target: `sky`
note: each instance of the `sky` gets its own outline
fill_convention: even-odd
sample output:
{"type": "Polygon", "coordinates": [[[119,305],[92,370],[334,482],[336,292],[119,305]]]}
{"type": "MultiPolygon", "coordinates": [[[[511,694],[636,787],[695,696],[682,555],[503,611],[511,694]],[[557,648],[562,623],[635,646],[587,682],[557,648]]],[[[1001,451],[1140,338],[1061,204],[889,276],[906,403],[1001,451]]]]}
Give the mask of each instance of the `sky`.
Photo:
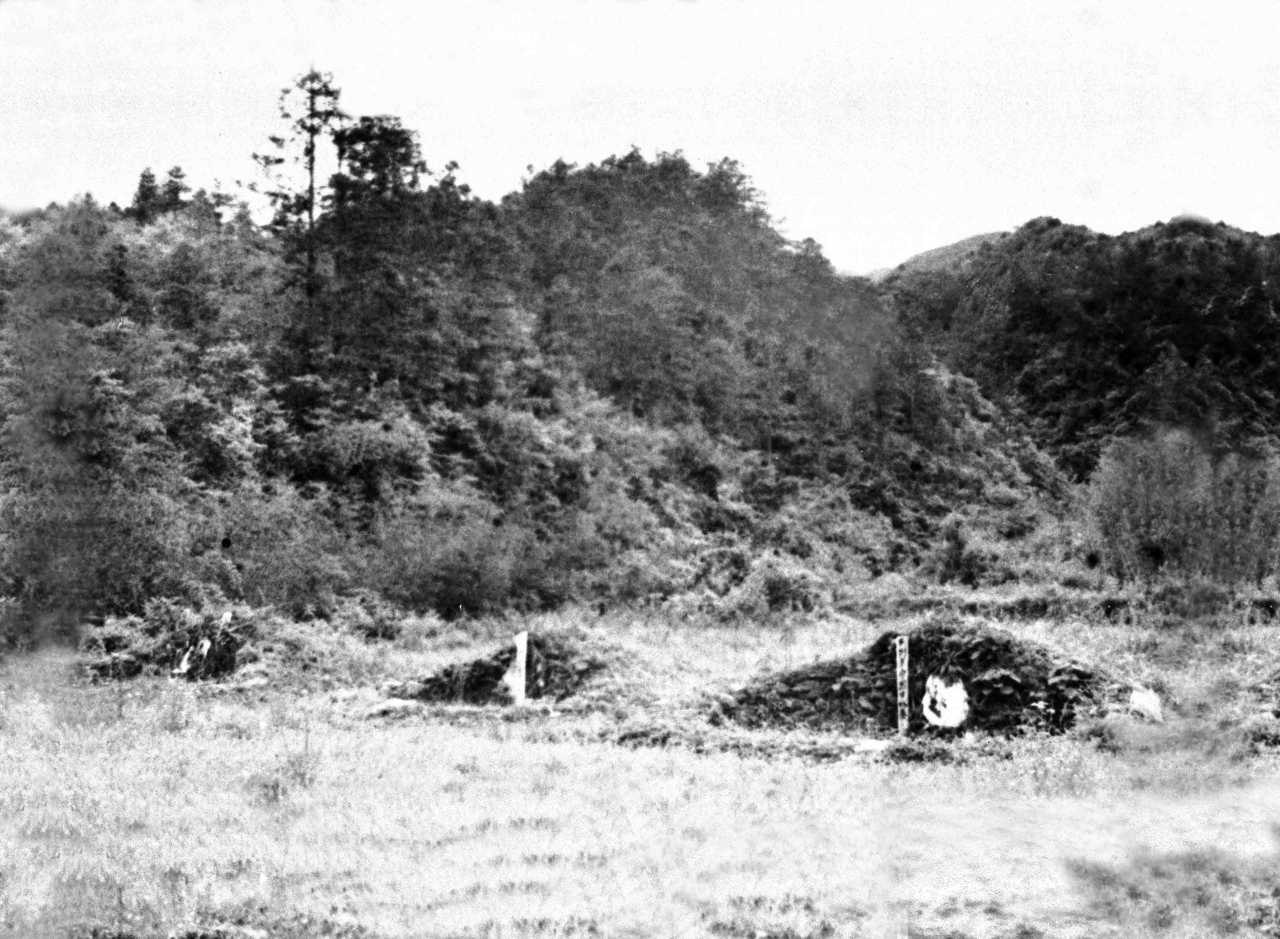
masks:
{"type": "Polygon", "coordinates": [[[1267,235],[1280,229],[1280,103],[1280,2],[1151,3],[798,0],[380,0],[0,0],[0,205],[12,211],[91,193],[102,202],[129,203],[140,171],[181,165],[193,185],[230,191],[259,177],[250,156],[282,129],[276,102],[281,89],[310,68],[332,72],[349,114],[392,114],[417,131],[432,169],[456,160],[459,180],[495,201],[559,158],[584,166],[638,146],[646,156],[679,150],[698,168],[727,156],[740,162],[789,239],[815,238],[839,270],[864,274],[974,234],[1008,230],[1044,214],[1114,234],[1189,212],[1267,235]]]}

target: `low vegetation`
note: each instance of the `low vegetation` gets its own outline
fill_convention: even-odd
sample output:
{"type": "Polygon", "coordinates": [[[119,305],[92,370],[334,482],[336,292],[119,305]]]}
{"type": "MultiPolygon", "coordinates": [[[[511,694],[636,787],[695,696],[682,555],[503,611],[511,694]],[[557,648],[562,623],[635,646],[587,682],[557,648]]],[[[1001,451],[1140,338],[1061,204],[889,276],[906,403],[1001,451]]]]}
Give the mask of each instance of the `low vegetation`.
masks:
{"type": "MultiPolygon", "coordinates": [[[[260,618],[256,643],[272,654],[224,681],[86,680],[83,658],[54,650],[9,658],[3,672],[0,861],[4,920],[16,935],[166,935],[170,929],[257,929],[270,936],[519,936],[628,934],[864,936],[907,920],[920,935],[1175,935],[1184,915],[1238,927],[1237,935],[1266,935],[1264,883],[1273,820],[1277,700],[1261,686],[1280,669],[1274,625],[1237,625],[1199,631],[1075,620],[1031,620],[1011,625],[1010,638],[1072,658],[1094,658],[1160,691],[1167,708],[1163,726],[1118,713],[1059,735],[1024,733],[1012,737],[913,735],[913,745],[859,754],[846,733],[757,729],[711,721],[717,700],[754,679],[868,647],[883,627],[841,617],[801,618],[764,630],[579,611],[459,626],[437,619],[407,621],[397,638],[369,640],[355,621],[319,628],[260,618]],[[379,712],[379,684],[408,681],[475,658],[508,640],[516,625],[550,636],[577,636],[608,652],[609,667],[550,708],[427,702],[408,712],[379,712]],[[1190,867],[1185,888],[1159,874],[1212,844],[1217,866],[1190,867]],[[1153,852],[1174,852],[1173,860],[1149,866],[1153,852]]],[[[908,632],[931,621],[904,620],[896,627],[908,632]]]]}

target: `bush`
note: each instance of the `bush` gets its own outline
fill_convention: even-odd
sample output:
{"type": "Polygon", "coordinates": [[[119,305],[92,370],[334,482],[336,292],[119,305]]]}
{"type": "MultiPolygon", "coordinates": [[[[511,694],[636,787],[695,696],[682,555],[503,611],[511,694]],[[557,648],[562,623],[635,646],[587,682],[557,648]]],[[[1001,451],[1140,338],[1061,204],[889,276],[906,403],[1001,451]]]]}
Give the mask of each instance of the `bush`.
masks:
{"type": "Polygon", "coordinates": [[[334,619],[348,629],[367,640],[394,640],[400,636],[404,614],[377,595],[366,590],[357,590],[354,595],[339,602],[334,619]]]}
{"type": "Polygon", "coordinates": [[[754,563],[745,579],[728,593],[717,609],[729,616],[762,617],[771,614],[804,613],[821,612],[829,606],[830,589],[820,577],[792,558],[780,555],[754,563]]]}
{"type": "Polygon", "coordinates": [[[19,598],[27,609],[59,609],[122,615],[140,612],[149,597],[180,591],[191,546],[189,520],[178,502],[160,493],[114,487],[95,489],[87,487],[65,491],[42,489],[14,492],[0,503],[0,525],[7,534],[0,542],[0,574],[7,583],[7,594],[19,598]]]}
{"type": "Polygon", "coordinates": [[[536,594],[542,548],[533,533],[517,524],[503,522],[500,517],[479,514],[460,517],[405,516],[380,524],[366,574],[368,580],[387,600],[417,611],[432,610],[448,618],[498,611],[520,598],[536,594]]]}
{"type": "Polygon", "coordinates": [[[295,618],[331,615],[338,597],[350,588],[355,551],[322,512],[321,499],[304,499],[292,488],[270,493],[247,487],[226,496],[210,522],[210,528],[222,546],[208,550],[202,559],[203,574],[224,580],[217,585],[229,596],[257,606],[272,606],[295,618]]]}
{"type": "Polygon", "coordinates": [[[985,550],[983,543],[973,544],[960,519],[952,517],[944,526],[942,543],[934,550],[924,566],[925,572],[936,577],[940,585],[957,582],[971,589],[989,582],[996,559],[992,552],[985,550]]]}
{"type": "Polygon", "coordinates": [[[1277,569],[1277,541],[1280,537],[1280,461],[1275,454],[1247,455],[1236,452],[1216,454],[1186,431],[1164,431],[1144,440],[1128,439],[1115,441],[1106,451],[1090,484],[1089,510],[1100,537],[1105,568],[1122,579],[1149,579],[1160,573],[1199,577],[1223,583],[1259,582],[1277,569]]]}

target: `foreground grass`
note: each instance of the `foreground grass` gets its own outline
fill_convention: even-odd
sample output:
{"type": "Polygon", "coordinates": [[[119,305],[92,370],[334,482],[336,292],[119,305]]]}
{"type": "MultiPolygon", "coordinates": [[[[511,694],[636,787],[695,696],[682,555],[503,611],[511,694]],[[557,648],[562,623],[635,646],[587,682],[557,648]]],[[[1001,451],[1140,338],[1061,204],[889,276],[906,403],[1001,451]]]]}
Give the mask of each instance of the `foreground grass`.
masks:
{"type": "MultiPolygon", "coordinates": [[[[58,935],[86,921],[147,932],[198,920],[289,911],[337,926],[358,923],[380,936],[875,936],[909,918],[915,935],[994,936],[1174,935],[1139,902],[1098,901],[1138,854],[1190,856],[1208,846],[1245,865],[1273,857],[1272,823],[1280,819],[1280,789],[1267,765],[1205,750],[1197,733],[1136,728],[1118,755],[1069,738],[1022,741],[1004,758],[958,765],[886,765],[850,760],[831,765],[585,743],[596,723],[663,713],[691,721],[697,692],[732,688],[764,667],[779,668],[859,646],[878,630],[852,621],[816,623],[790,631],[686,629],[663,623],[608,622],[599,627],[630,659],[629,671],[594,691],[591,714],[523,715],[441,709],[402,723],[380,724],[354,719],[327,694],[210,697],[198,688],[157,682],[96,689],[69,681],[70,657],[52,652],[8,663],[0,676],[0,928],[15,936],[58,935]]],[[[1160,652],[1178,638],[1083,626],[1058,638],[1088,657],[1148,669],[1181,697],[1225,695],[1223,681],[1240,671],[1214,649],[1265,671],[1276,644],[1268,631],[1208,639],[1198,655],[1160,652]]],[[[460,633],[444,631],[389,649],[325,640],[360,680],[423,667],[478,647],[460,633]]],[[[510,626],[494,623],[481,633],[480,649],[510,626]]],[[[1051,627],[1031,623],[1020,631],[1046,639],[1051,627]]]]}

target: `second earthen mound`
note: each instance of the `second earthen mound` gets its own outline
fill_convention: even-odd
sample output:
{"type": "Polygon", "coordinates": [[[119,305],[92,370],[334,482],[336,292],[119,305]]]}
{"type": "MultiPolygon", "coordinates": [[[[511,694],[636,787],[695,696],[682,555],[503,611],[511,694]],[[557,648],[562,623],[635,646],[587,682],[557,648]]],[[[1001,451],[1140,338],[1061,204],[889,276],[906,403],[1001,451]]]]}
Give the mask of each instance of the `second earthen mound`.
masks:
{"type": "MultiPolygon", "coordinates": [[[[433,674],[413,681],[404,682],[390,689],[390,696],[436,702],[450,702],[474,704],[509,704],[513,698],[505,679],[516,660],[517,652],[514,645],[508,645],[487,657],[449,666],[433,674]]],[[[529,699],[561,700],[573,694],[592,676],[606,666],[603,660],[586,652],[569,638],[529,634],[528,641],[526,694],[529,699]]]]}

